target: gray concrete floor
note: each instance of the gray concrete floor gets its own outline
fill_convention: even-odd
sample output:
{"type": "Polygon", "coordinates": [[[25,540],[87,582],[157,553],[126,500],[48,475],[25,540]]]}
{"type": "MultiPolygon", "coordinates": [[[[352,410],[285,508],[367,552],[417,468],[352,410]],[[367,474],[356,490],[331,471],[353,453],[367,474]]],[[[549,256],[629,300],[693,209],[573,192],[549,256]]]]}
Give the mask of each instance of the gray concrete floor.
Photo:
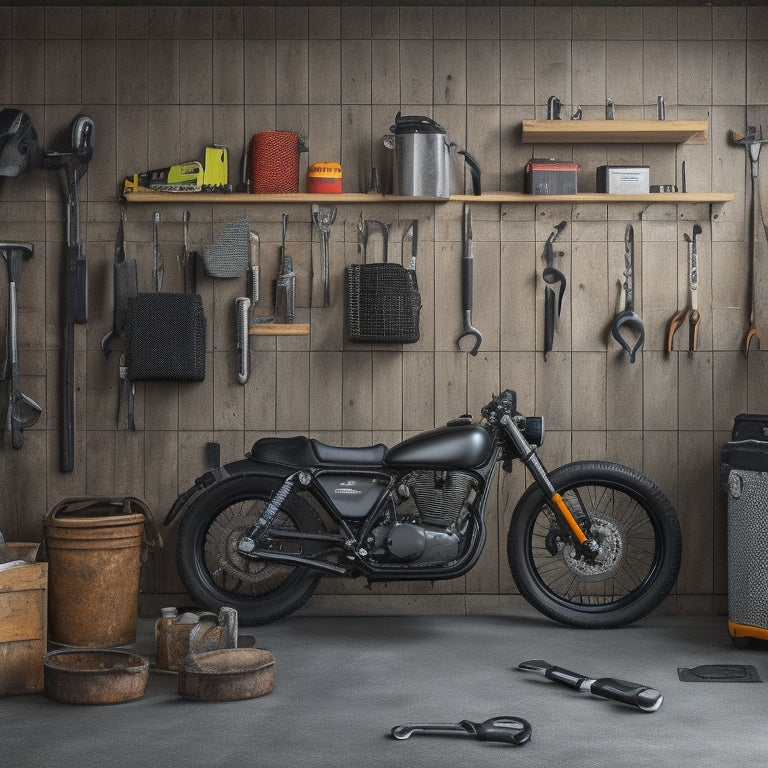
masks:
{"type": "MultiPolygon", "coordinates": [[[[142,699],[110,706],[80,706],[57,703],[40,694],[0,698],[1,765],[92,768],[140,766],[278,766],[288,768],[386,767],[400,765],[448,768],[455,766],[631,766],[723,766],[731,763],[768,765],[768,644],[753,642],[746,650],[732,646],[723,617],[652,617],[622,630],[589,631],[564,628],[532,613],[499,617],[295,617],[261,628],[240,628],[276,656],[274,691],[258,699],[220,703],[190,701],[177,696],[177,676],[153,671],[142,699]],[[514,671],[519,662],[537,657],[588,675],[618,677],[655,687],[665,695],[662,707],[650,715],[564,688],[540,677],[514,671]],[[479,720],[502,714],[524,717],[533,727],[531,743],[521,747],[451,737],[423,736],[397,742],[388,735],[394,725],[411,722],[457,722],[464,718],[479,720]],[[704,664],[752,664],[764,683],[680,683],[677,669],[704,664]]],[[[141,619],[134,650],[151,658],[155,655],[153,620],[141,619]]]]}

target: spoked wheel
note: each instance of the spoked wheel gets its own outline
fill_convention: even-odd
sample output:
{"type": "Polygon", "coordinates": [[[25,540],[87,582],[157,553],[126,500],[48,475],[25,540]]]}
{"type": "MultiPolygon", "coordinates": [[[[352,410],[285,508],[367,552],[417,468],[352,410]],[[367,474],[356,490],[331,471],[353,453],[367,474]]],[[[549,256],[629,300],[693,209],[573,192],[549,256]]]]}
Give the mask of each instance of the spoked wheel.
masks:
{"type": "Polygon", "coordinates": [[[588,532],[599,544],[599,553],[593,561],[583,558],[559,523],[537,485],[530,486],[520,499],[513,513],[509,531],[507,551],[512,574],[520,593],[541,613],[559,622],[585,628],[607,628],[629,624],[650,613],[670,592],[679,571],[682,543],[677,515],[669,500],[649,478],[630,468],[609,462],[577,462],[560,467],[549,474],[550,479],[581,524],[586,513],[588,532]]]}
{"type": "MultiPolygon", "coordinates": [[[[240,540],[249,534],[279,483],[273,484],[258,479],[238,477],[215,485],[192,504],[180,524],[177,546],[177,560],[180,577],[193,600],[205,609],[216,610],[225,605],[237,609],[240,623],[247,625],[267,623],[286,616],[300,608],[314,592],[320,577],[317,571],[248,557],[238,550],[240,540]]],[[[313,508],[301,498],[292,496],[287,499],[271,526],[270,531],[310,533],[322,531],[323,526],[313,508]]],[[[295,542],[275,538],[269,540],[271,549],[293,554],[311,554],[322,546],[312,541],[295,542]]]]}

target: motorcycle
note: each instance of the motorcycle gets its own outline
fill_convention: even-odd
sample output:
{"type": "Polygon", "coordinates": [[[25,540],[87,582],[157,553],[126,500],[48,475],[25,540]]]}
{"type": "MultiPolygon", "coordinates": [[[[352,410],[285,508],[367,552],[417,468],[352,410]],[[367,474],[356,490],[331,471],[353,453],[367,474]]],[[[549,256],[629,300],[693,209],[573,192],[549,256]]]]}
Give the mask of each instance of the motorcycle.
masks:
{"type": "Polygon", "coordinates": [[[547,472],[536,452],[545,437],[542,417],[526,417],[517,411],[515,391],[505,390],[484,407],[480,423],[466,415],[392,446],[339,447],[302,436],[261,438],[244,458],[204,473],[172,506],[164,522],[168,526],[181,513],[177,544],[179,574],[191,598],[206,609],[235,608],[243,625],[264,624],[287,616],[307,603],[322,576],[365,577],[370,581],[437,580],[462,577],[478,562],[486,541],[485,511],[497,465],[510,473],[514,459],[524,463],[534,480],[519,499],[512,514],[507,543],[508,562],[519,593],[543,615],[562,623],[587,629],[628,625],[653,611],[670,592],[678,573],[683,545],[676,511],[664,493],[645,475],[621,464],[605,461],[576,461],[547,472]]]}

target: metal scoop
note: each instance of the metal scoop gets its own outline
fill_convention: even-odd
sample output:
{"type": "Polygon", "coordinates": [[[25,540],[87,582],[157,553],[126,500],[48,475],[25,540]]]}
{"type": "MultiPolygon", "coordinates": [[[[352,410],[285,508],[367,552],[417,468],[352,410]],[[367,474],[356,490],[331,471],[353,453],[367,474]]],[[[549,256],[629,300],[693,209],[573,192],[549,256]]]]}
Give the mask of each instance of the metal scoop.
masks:
{"type": "Polygon", "coordinates": [[[519,746],[526,744],[531,738],[531,726],[525,719],[509,716],[498,716],[480,723],[464,720],[455,724],[404,724],[392,728],[391,734],[395,739],[404,740],[417,733],[439,735],[455,735],[472,737],[482,741],[494,741],[507,743],[519,746]]]}

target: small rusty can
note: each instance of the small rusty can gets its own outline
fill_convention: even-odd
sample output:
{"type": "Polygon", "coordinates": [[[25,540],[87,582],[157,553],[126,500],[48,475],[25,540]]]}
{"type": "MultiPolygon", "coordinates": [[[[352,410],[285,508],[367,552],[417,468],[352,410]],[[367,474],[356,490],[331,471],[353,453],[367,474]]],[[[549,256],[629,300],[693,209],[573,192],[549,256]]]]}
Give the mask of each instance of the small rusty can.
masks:
{"type": "Polygon", "coordinates": [[[217,650],[188,655],[179,668],[178,691],[181,696],[191,699],[205,701],[231,701],[255,698],[268,694],[273,689],[275,656],[267,650],[252,648],[234,648],[217,650]]]}

